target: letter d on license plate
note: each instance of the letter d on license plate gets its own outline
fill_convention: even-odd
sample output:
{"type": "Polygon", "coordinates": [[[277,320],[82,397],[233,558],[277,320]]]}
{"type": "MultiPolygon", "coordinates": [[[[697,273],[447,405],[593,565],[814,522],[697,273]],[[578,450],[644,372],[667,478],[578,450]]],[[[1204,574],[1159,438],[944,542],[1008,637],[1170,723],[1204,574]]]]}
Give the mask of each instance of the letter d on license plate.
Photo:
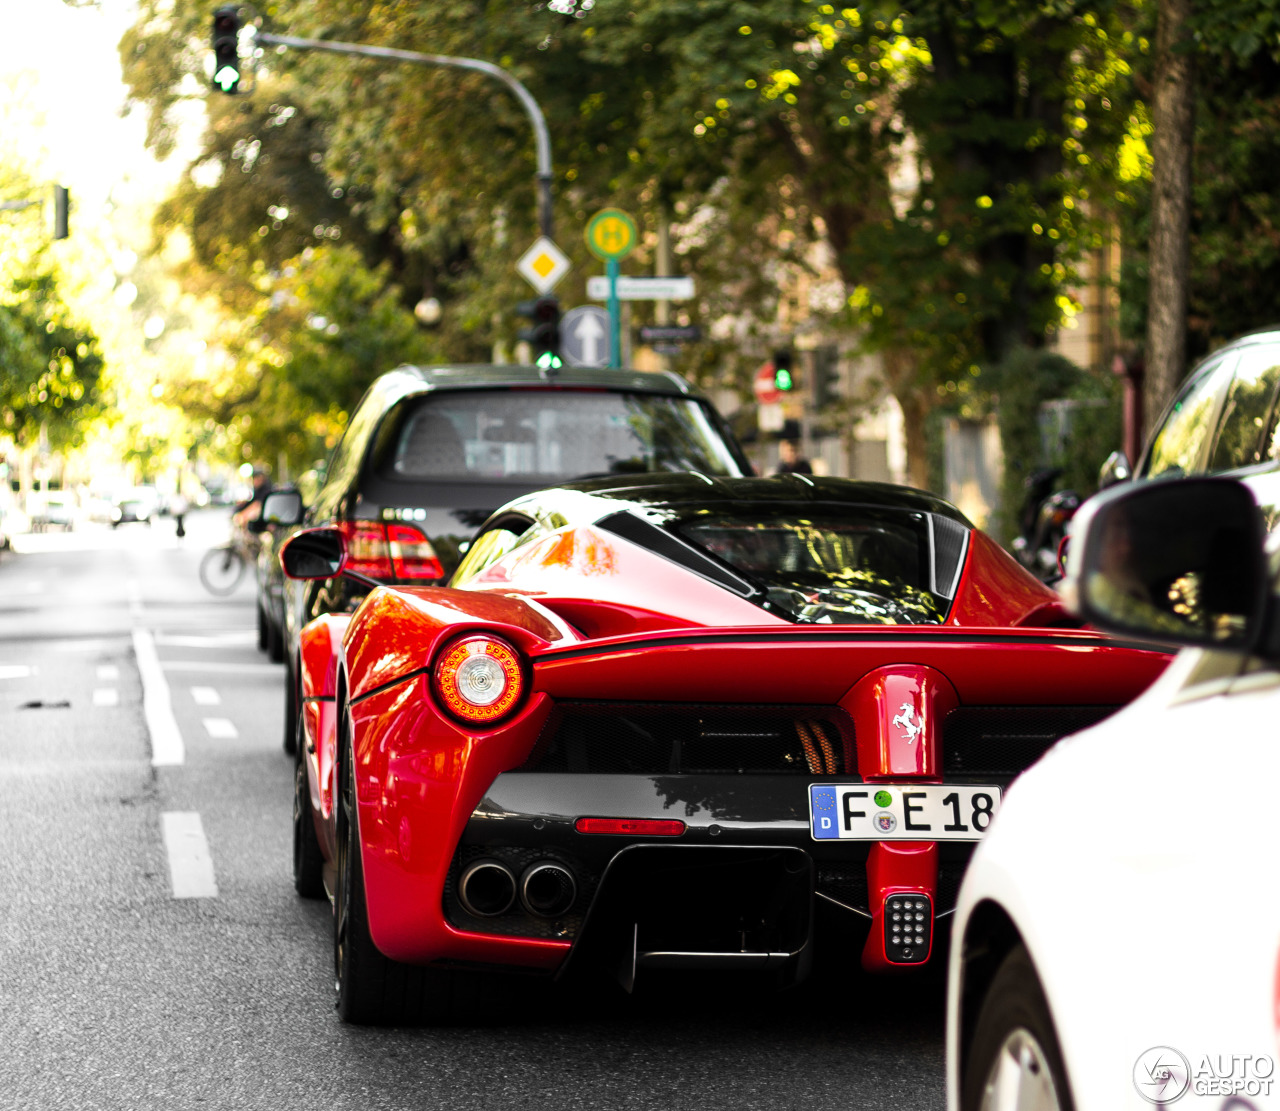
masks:
{"type": "Polygon", "coordinates": [[[860,783],[847,785],[810,784],[811,833],[814,839],[958,841],[974,841],[982,838],[1001,802],[1001,790],[998,786],[860,783]]]}

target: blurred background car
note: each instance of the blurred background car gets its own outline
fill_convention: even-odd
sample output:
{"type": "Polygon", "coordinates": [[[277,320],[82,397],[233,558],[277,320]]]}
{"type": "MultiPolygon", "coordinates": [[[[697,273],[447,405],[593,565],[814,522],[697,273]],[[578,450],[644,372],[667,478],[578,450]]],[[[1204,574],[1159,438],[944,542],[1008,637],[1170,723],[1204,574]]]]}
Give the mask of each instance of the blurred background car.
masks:
{"type": "Polygon", "coordinates": [[[29,500],[28,516],[33,531],[46,531],[52,527],[68,531],[74,528],[78,510],[76,499],[73,495],[59,491],[33,494],[29,500]]]}
{"type": "Polygon", "coordinates": [[[126,523],[144,523],[150,526],[154,518],[159,515],[159,498],[154,486],[137,486],[118,494],[113,500],[111,514],[111,524],[113,528],[126,523]]]}
{"type": "Polygon", "coordinates": [[[1061,593],[1082,618],[1117,635],[1185,648],[1150,689],[1111,719],[1061,742],[1013,784],[966,872],[955,916],[947,1008],[947,1080],[950,1111],[1032,1107],[1045,1111],[1115,1111],[1171,1105],[1237,1111],[1280,1106],[1280,1080],[1275,1079],[1280,892],[1269,867],[1280,826],[1274,801],[1280,765],[1272,724],[1280,714],[1280,627],[1275,606],[1276,563],[1266,566],[1261,515],[1247,487],[1229,479],[1197,478],[1116,487],[1085,504],[1079,516],[1061,593]]]}
{"type": "MultiPolygon", "coordinates": [[[[564,367],[551,373],[533,366],[399,367],[376,380],[352,414],[313,503],[305,511],[306,525],[334,524],[343,532],[349,551],[349,569],[389,583],[441,584],[453,573],[474,530],[499,506],[526,493],[563,482],[595,476],[668,471],[693,471],[710,476],[738,477],[751,474],[753,469],[718,411],[676,374],[564,367]]],[[[321,613],[351,610],[367,591],[344,578],[283,586],[278,560],[269,555],[260,562],[259,607],[265,621],[264,648],[280,644],[289,663],[285,747],[292,753],[296,720],[296,638],[301,627],[321,613]]],[[[265,545],[270,551],[303,517],[301,496],[294,493],[264,502],[265,545]]]]}

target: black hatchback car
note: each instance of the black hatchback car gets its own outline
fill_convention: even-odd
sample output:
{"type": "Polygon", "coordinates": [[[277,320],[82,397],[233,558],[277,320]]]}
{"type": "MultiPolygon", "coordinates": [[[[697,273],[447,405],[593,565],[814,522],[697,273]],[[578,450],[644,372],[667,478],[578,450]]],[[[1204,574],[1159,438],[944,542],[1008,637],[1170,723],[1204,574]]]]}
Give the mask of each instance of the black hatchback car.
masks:
{"type": "MultiPolygon", "coordinates": [[[[682,378],[670,373],[564,368],[551,373],[535,367],[482,365],[443,367],[402,366],[378,378],[354,410],[312,505],[303,514],[295,492],[271,495],[262,516],[279,524],[336,525],[344,534],[348,555],[346,568],[386,583],[439,584],[447,580],[466,551],[471,534],[498,507],[519,496],[562,482],[598,476],[667,471],[692,471],[719,477],[751,475],[752,468],[719,413],[682,378]]],[[[321,613],[352,610],[366,591],[347,578],[281,585],[278,561],[272,558],[260,569],[260,602],[282,626],[287,672],[285,749],[294,752],[297,715],[296,647],[299,629],[321,613]]]]}

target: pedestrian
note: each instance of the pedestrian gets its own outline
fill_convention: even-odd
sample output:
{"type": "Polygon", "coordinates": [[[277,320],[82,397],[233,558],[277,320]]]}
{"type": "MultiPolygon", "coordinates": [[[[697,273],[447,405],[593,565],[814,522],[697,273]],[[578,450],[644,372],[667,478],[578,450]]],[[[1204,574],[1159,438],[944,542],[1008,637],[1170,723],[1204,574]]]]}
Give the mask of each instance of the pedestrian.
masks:
{"type": "Polygon", "coordinates": [[[252,476],[253,490],[249,499],[234,506],[232,512],[233,521],[239,528],[246,528],[249,522],[256,520],[261,516],[262,504],[273,488],[267,471],[260,467],[255,467],[252,476]]]}
{"type": "Polygon", "coordinates": [[[185,516],[189,509],[189,501],[179,492],[174,495],[170,504],[170,511],[176,523],[176,536],[180,542],[186,535],[184,520],[185,516]]]}
{"type": "Polygon", "coordinates": [[[801,474],[812,475],[813,471],[810,461],[799,454],[798,442],[792,439],[782,439],[779,443],[779,465],[776,473],[780,475],[791,474],[801,474]]]}

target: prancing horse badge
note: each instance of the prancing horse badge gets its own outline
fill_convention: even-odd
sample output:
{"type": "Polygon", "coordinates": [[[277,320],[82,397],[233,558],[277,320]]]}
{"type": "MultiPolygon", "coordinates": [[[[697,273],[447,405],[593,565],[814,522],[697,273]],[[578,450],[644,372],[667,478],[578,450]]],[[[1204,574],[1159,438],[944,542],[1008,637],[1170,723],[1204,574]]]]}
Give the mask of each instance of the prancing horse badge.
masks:
{"type": "Polygon", "coordinates": [[[910,744],[914,742],[923,730],[923,721],[909,703],[903,703],[898,714],[891,720],[891,724],[899,726],[905,731],[907,743],[910,744]]]}

